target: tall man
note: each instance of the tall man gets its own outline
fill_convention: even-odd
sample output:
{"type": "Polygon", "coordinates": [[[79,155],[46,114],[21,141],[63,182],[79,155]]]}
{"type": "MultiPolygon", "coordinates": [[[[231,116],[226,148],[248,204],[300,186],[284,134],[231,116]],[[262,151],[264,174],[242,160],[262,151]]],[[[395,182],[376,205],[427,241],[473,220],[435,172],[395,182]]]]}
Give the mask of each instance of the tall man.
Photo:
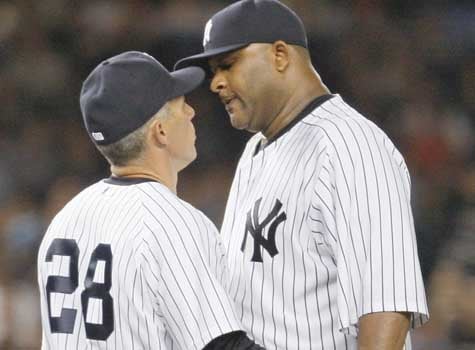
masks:
{"type": "Polygon", "coordinates": [[[392,350],[411,349],[408,328],[422,324],[428,316],[423,282],[421,276],[410,204],[410,178],[404,159],[383,131],[344,102],[340,96],[331,94],[311,64],[303,23],[292,10],[275,0],[245,0],[234,3],[214,15],[207,23],[204,34],[204,52],[178,61],[175,68],[195,65],[209,68],[211,72],[211,90],[220,96],[234,127],[256,133],[249,141],[239,162],[227,204],[222,232],[229,260],[230,276],[229,292],[234,300],[241,322],[254,339],[270,349],[329,349],[392,350]]]}
{"type": "Polygon", "coordinates": [[[223,257],[224,252],[215,227],[203,214],[176,196],[177,174],[196,158],[195,132],[192,122],[195,112],[185,101],[183,96],[198,86],[204,78],[204,72],[198,68],[188,68],[171,74],[151,56],[138,52],[126,52],[106,60],[97,66],[83,84],[80,101],[84,122],[88,133],[95,145],[111,165],[112,176],[85,189],[67,204],[53,220],[42,242],[38,255],[38,273],[43,329],[43,349],[207,349],[262,349],[247,338],[235,316],[233,307],[222,286],[227,275],[223,257]]]}

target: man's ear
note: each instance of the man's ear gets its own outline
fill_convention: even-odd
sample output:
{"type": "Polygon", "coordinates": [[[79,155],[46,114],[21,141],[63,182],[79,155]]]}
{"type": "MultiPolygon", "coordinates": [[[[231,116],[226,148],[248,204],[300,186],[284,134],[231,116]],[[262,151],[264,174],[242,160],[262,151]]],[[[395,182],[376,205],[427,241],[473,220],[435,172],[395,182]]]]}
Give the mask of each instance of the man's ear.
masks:
{"type": "Polygon", "coordinates": [[[283,41],[280,40],[275,42],[272,45],[272,50],[274,61],[275,66],[278,72],[283,72],[288,68],[290,61],[290,57],[289,46],[283,41]]]}
{"type": "Polygon", "coordinates": [[[169,142],[165,124],[163,120],[157,119],[152,122],[152,123],[149,130],[149,135],[152,140],[153,144],[161,148],[165,147],[168,143],[169,142]]]}

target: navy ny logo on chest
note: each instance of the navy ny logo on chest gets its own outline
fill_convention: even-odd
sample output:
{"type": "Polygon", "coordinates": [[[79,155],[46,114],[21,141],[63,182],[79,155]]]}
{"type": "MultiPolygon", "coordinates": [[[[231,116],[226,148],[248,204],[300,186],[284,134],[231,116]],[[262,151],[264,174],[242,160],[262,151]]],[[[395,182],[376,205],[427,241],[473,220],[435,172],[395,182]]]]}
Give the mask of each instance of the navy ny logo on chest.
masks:
{"type": "Polygon", "coordinates": [[[269,255],[273,257],[279,253],[276,246],[276,232],[278,225],[287,219],[286,214],[283,210],[281,213],[282,204],[277,198],[271,211],[267,213],[267,215],[260,213],[260,206],[263,198],[259,198],[254,204],[247,214],[245,230],[243,240],[241,246],[241,251],[244,252],[248,236],[249,233],[254,241],[253,253],[251,261],[256,262],[262,262],[262,249],[266,250],[269,255]],[[264,231],[268,226],[267,237],[266,239],[263,235],[264,231]]]}

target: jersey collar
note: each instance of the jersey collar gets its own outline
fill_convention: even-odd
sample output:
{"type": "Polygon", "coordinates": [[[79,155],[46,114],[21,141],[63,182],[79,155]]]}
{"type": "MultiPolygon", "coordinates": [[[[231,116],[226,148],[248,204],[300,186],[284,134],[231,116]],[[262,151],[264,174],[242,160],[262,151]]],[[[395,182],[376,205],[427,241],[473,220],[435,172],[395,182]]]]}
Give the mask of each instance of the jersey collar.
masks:
{"type": "Polygon", "coordinates": [[[267,140],[267,141],[263,146],[262,140],[257,143],[254,155],[255,155],[261,150],[265,148],[290,130],[300,121],[303,119],[315,109],[327,101],[336,96],[332,94],[326,94],[316,98],[309,103],[292,121],[271,138],[267,140]]]}
{"type": "Polygon", "coordinates": [[[110,177],[104,180],[104,182],[109,184],[123,186],[135,185],[148,182],[158,182],[158,181],[148,178],[124,177],[110,176],[110,177]]]}

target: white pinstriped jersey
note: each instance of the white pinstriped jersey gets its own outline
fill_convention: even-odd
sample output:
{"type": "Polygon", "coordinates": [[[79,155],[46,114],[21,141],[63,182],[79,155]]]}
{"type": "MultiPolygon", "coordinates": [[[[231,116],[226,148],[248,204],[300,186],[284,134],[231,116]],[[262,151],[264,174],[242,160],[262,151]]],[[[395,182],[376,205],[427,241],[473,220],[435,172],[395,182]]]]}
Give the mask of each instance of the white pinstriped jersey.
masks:
{"type": "Polygon", "coordinates": [[[42,242],[38,256],[38,274],[43,330],[43,349],[200,349],[219,335],[240,329],[232,304],[221,284],[226,277],[224,250],[215,227],[201,212],[181,200],[167,188],[158,182],[143,180],[128,180],[106,179],[88,187],[67,204],[53,220],[42,242]]]}
{"type": "MultiPolygon", "coordinates": [[[[421,324],[428,316],[424,287],[419,264],[410,200],[410,177],[403,158],[386,135],[375,125],[346,104],[338,94],[329,99],[320,98],[311,103],[287,130],[263,148],[258,143],[265,138],[259,133],[250,139],[239,162],[228,201],[221,231],[229,260],[230,278],[228,289],[245,330],[268,349],[323,349],[328,350],[357,349],[357,322],[363,314],[381,311],[413,311],[413,326],[421,324]]],[[[405,349],[411,349],[408,335],[405,349]]]]}

